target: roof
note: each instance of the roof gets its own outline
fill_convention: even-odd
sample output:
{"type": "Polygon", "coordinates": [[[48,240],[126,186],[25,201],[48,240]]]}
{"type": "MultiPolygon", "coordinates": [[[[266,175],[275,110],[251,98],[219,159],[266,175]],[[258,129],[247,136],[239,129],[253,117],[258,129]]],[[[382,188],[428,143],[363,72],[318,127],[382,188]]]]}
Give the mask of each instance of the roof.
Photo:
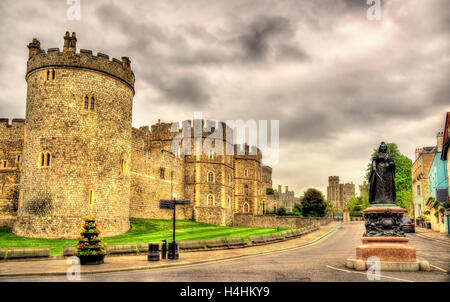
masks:
{"type": "Polygon", "coordinates": [[[450,146],[450,139],[449,135],[450,135],[449,131],[450,125],[450,112],[447,112],[446,119],[444,126],[443,146],[441,156],[441,160],[445,161],[447,158],[448,150],[450,146]]]}

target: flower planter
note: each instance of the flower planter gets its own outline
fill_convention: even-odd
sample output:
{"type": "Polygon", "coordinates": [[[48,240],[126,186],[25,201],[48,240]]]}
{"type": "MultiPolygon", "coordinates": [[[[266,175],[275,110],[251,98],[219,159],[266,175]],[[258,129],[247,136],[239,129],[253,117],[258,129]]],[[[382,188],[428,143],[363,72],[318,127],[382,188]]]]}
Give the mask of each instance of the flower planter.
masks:
{"type": "Polygon", "coordinates": [[[102,264],[104,263],[104,259],[106,255],[87,255],[85,256],[78,256],[78,257],[80,260],[80,264],[83,265],[97,265],[102,264]]]}

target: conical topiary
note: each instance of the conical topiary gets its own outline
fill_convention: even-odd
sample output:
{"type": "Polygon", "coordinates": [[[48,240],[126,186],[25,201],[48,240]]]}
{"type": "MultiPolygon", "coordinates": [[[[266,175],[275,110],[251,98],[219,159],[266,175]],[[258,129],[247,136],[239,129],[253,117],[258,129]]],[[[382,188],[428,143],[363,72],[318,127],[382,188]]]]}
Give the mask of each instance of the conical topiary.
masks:
{"type": "Polygon", "coordinates": [[[106,249],[106,242],[104,245],[99,237],[101,231],[96,222],[95,217],[85,217],[83,222],[81,231],[78,243],[74,252],[74,256],[80,257],[80,264],[100,264],[104,262],[104,257],[109,253],[106,249]]]}

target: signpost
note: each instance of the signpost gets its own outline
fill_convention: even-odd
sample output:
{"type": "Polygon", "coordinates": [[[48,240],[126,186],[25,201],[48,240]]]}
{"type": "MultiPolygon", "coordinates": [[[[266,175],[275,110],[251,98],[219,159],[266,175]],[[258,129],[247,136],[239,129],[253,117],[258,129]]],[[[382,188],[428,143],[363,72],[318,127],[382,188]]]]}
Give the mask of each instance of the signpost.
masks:
{"type": "Polygon", "coordinates": [[[169,257],[169,259],[177,259],[176,254],[176,234],[175,236],[176,228],[176,206],[179,205],[190,205],[190,201],[188,200],[177,200],[177,194],[173,192],[173,171],[171,171],[171,193],[172,199],[170,200],[161,200],[159,201],[159,205],[160,209],[173,209],[173,232],[172,253],[172,258],[169,257]]]}

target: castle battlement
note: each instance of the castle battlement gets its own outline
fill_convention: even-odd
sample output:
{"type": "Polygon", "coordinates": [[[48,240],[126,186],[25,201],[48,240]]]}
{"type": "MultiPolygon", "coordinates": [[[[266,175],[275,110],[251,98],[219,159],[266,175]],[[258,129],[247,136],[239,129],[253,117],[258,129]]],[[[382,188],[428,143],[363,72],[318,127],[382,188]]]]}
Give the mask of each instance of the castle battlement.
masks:
{"type": "Polygon", "coordinates": [[[122,57],[122,61],[115,58],[110,59],[108,55],[99,52],[95,56],[91,50],[81,49],[79,53],[76,53],[76,44],[70,44],[73,46],[68,47],[68,33],[66,33],[65,40],[65,45],[62,53],[59,48],[51,48],[46,51],[40,48],[40,43],[36,38],[28,45],[29,51],[29,58],[27,64],[27,76],[34,71],[43,68],[59,67],[68,68],[83,68],[105,73],[119,79],[129,85],[134,90],[135,77],[131,67],[131,60],[127,57],[122,57]]]}
{"type": "Polygon", "coordinates": [[[201,133],[202,138],[207,138],[214,134],[215,132],[216,136],[212,136],[216,139],[219,139],[216,132],[219,127],[219,123],[222,128],[222,138],[225,142],[228,138],[228,140],[231,144],[233,140],[233,130],[225,124],[227,123],[208,120],[185,120],[181,122],[165,123],[159,122],[151,126],[151,132],[152,140],[170,140],[174,138],[179,134],[183,132],[183,128],[191,129],[190,133],[188,132],[184,133],[185,137],[190,137],[194,138],[195,135],[201,133]]]}
{"type": "Polygon", "coordinates": [[[12,119],[11,124],[9,119],[1,118],[0,121],[0,128],[4,129],[7,128],[23,128],[25,125],[25,119],[12,119]]]}
{"type": "Polygon", "coordinates": [[[259,161],[261,161],[262,157],[262,153],[260,149],[259,148],[255,146],[251,146],[251,147],[247,144],[242,144],[244,145],[239,144],[235,144],[234,147],[234,153],[235,158],[242,158],[255,159],[259,161]]]}

